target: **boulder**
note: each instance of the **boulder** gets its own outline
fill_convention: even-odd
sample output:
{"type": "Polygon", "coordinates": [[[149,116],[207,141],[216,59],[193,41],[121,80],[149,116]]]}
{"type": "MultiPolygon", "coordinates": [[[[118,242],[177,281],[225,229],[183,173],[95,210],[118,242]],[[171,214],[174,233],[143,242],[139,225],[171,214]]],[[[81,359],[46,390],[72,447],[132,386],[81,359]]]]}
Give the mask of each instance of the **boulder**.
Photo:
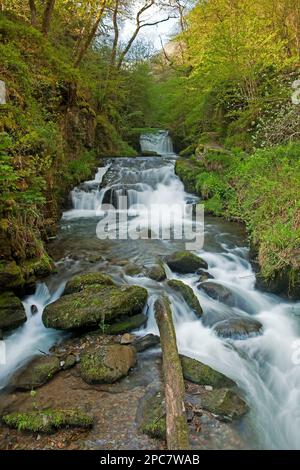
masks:
{"type": "Polygon", "coordinates": [[[0,327],[2,330],[6,330],[18,327],[22,324],[27,320],[26,314],[21,300],[17,297],[11,292],[7,292],[0,294],[0,327]]]}
{"type": "Polygon", "coordinates": [[[141,274],[142,270],[143,269],[139,266],[133,263],[127,263],[129,264],[125,265],[124,270],[125,274],[129,276],[136,276],[140,274],[141,274]]]}
{"type": "Polygon", "coordinates": [[[34,359],[13,378],[12,383],[13,387],[19,390],[31,390],[40,387],[51,379],[61,368],[59,357],[55,356],[48,355],[40,357],[34,359]]]}
{"type": "Polygon", "coordinates": [[[189,307],[200,317],[201,317],[203,312],[200,304],[198,299],[194,293],[192,288],[183,282],[179,280],[174,280],[172,279],[167,282],[170,287],[181,295],[189,307]]]}
{"type": "Polygon", "coordinates": [[[193,273],[200,269],[207,269],[208,267],[207,263],[201,258],[189,251],[177,251],[170,255],[165,258],[166,263],[172,271],[185,274],[186,273],[193,273]]]}
{"type": "Polygon", "coordinates": [[[3,291],[7,289],[12,289],[16,287],[23,286],[25,282],[20,268],[15,261],[6,262],[2,261],[0,263],[0,291],[3,291]]]}
{"type": "Polygon", "coordinates": [[[203,385],[204,386],[208,385],[216,388],[227,387],[231,387],[235,386],[235,382],[234,382],[223,374],[204,364],[196,360],[186,356],[180,355],[182,367],[183,374],[184,378],[199,385],[203,385]]]}
{"type": "Polygon", "coordinates": [[[202,283],[197,287],[202,290],[209,296],[215,300],[226,304],[227,305],[232,307],[235,306],[235,300],[232,291],[227,287],[221,284],[212,281],[209,281],[202,283]]]}
{"type": "Polygon", "coordinates": [[[110,345],[100,346],[99,348],[85,353],[81,356],[80,369],[80,374],[83,380],[89,384],[106,383],[113,383],[119,379],[127,375],[129,371],[136,363],[136,354],[135,349],[131,346],[116,344],[112,344],[110,345]]]}
{"type": "Polygon", "coordinates": [[[215,389],[211,391],[206,391],[206,393],[201,396],[201,407],[206,410],[212,413],[225,420],[231,420],[239,418],[248,412],[248,407],[244,400],[238,396],[236,392],[230,389],[226,388],[221,388],[219,389],[215,389]]]}
{"type": "Polygon", "coordinates": [[[199,280],[197,280],[201,283],[209,280],[210,279],[214,279],[214,276],[212,275],[208,272],[204,270],[200,270],[199,275],[199,280]]]}
{"type": "Polygon", "coordinates": [[[75,366],[77,362],[77,359],[75,355],[71,354],[69,354],[66,358],[62,366],[63,370],[67,370],[75,366]]]}
{"type": "Polygon", "coordinates": [[[59,429],[70,427],[90,428],[93,424],[93,419],[85,413],[77,409],[50,409],[46,410],[38,410],[22,412],[16,412],[2,416],[2,420],[8,427],[16,429],[19,431],[26,431],[38,433],[46,433],[46,434],[54,432],[59,429]]]}
{"type": "Polygon", "coordinates": [[[146,273],[149,278],[158,282],[160,282],[166,279],[166,274],[164,268],[161,264],[158,264],[154,265],[149,268],[148,269],[146,273]]]}
{"type": "Polygon", "coordinates": [[[103,285],[99,284],[85,287],[82,291],[63,296],[58,300],[45,308],[42,318],[43,322],[46,327],[65,330],[83,328],[96,328],[102,325],[110,324],[123,317],[132,316],[141,313],[146,302],[147,298],[147,290],[138,286],[133,286],[121,285],[123,286],[103,285]]]}
{"type": "Polygon", "coordinates": [[[156,335],[152,334],[148,334],[146,335],[138,338],[134,340],[133,345],[135,348],[137,352],[141,352],[145,350],[156,346],[160,344],[160,337],[156,335]]]}
{"type": "Polygon", "coordinates": [[[72,294],[81,291],[85,288],[89,286],[96,285],[115,285],[111,277],[105,274],[101,273],[87,273],[83,274],[74,276],[71,280],[67,282],[64,292],[64,295],[72,294]]]}
{"type": "Polygon", "coordinates": [[[240,317],[224,320],[216,323],[213,329],[217,335],[223,338],[240,339],[245,339],[262,334],[263,329],[263,325],[257,320],[251,318],[239,316],[240,317]]]}
{"type": "Polygon", "coordinates": [[[122,321],[115,323],[111,325],[107,325],[104,332],[106,334],[113,335],[122,334],[133,330],[139,328],[147,323],[147,315],[146,315],[142,313],[141,314],[135,315],[131,317],[122,318],[122,321]]]}

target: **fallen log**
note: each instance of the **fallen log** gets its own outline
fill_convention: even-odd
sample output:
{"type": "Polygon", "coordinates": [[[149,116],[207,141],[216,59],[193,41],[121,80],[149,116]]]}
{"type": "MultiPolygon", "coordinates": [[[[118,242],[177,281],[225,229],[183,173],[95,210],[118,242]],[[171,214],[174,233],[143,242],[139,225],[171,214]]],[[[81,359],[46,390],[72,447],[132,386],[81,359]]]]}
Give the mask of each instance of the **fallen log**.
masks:
{"type": "Polygon", "coordinates": [[[166,296],[156,300],[154,307],[155,311],[155,317],[159,328],[163,359],[163,369],[165,385],[166,419],[166,432],[167,448],[170,450],[184,450],[189,449],[188,428],[185,411],[184,398],[185,394],[185,390],[181,364],[178,353],[175,331],[172,318],[172,313],[169,300],[166,296]]]}

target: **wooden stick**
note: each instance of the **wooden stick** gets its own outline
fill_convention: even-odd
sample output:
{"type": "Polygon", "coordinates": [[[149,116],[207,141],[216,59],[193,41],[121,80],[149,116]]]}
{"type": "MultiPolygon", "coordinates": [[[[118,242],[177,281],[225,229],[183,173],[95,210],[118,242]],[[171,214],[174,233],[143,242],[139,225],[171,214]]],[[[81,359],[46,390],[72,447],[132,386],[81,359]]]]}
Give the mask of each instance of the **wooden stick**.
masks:
{"type": "Polygon", "coordinates": [[[166,296],[156,300],[154,307],[155,311],[155,316],[159,329],[160,333],[163,361],[163,367],[165,386],[166,414],[166,432],[167,448],[170,450],[184,450],[189,449],[188,428],[185,411],[184,399],[185,393],[185,389],[181,364],[178,353],[175,331],[172,318],[172,313],[169,300],[166,296]]]}

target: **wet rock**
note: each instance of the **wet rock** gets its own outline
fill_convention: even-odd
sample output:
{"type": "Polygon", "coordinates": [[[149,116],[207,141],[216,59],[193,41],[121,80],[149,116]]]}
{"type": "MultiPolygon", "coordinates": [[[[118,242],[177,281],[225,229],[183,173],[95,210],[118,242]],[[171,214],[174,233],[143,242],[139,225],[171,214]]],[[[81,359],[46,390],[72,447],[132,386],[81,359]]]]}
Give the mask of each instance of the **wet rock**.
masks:
{"type": "Polygon", "coordinates": [[[254,319],[245,317],[240,317],[238,318],[233,318],[229,319],[216,323],[213,329],[217,335],[224,338],[239,339],[246,339],[250,337],[255,336],[262,334],[263,329],[263,325],[258,321],[254,319]]]}
{"type": "Polygon", "coordinates": [[[3,332],[0,328],[0,341],[3,340],[4,337],[3,332]]]}
{"type": "Polygon", "coordinates": [[[77,361],[77,359],[75,355],[71,354],[69,354],[66,358],[62,367],[64,369],[62,370],[67,370],[71,368],[76,365],[77,361]]]}
{"type": "Polygon", "coordinates": [[[105,333],[107,334],[114,335],[121,334],[132,331],[133,330],[139,328],[147,323],[147,317],[145,314],[141,313],[142,314],[135,315],[131,317],[128,317],[119,322],[109,325],[105,328],[105,333]]]}
{"type": "Polygon", "coordinates": [[[40,387],[47,382],[52,379],[55,374],[61,369],[59,357],[48,355],[50,356],[44,356],[33,359],[24,369],[13,378],[12,383],[13,387],[19,390],[31,390],[40,387]]]}
{"type": "Polygon", "coordinates": [[[89,384],[106,383],[112,383],[127,375],[129,371],[136,363],[136,354],[135,349],[131,346],[125,346],[117,344],[101,346],[97,349],[83,354],[81,358],[80,367],[80,374],[83,380],[89,384]]]}
{"type": "Polygon", "coordinates": [[[149,278],[158,282],[160,282],[166,279],[166,274],[164,268],[161,264],[156,264],[149,268],[146,273],[149,278]]]}
{"type": "Polygon", "coordinates": [[[25,282],[20,268],[15,261],[8,262],[0,261],[0,291],[4,291],[6,289],[12,289],[16,287],[23,286],[25,282]]]}
{"type": "Polygon", "coordinates": [[[200,385],[207,386],[211,386],[215,388],[227,387],[231,387],[235,386],[235,382],[234,382],[223,374],[200,362],[187,356],[181,355],[180,356],[183,373],[184,378],[190,381],[200,385]]]}
{"type": "Polygon", "coordinates": [[[44,311],[42,316],[43,322],[46,327],[65,330],[69,329],[88,328],[96,328],[103,324],[104,327],[123,317],[134,316],[142,311],[147,299],[147,290],[138,286],[133,286],[121,285],[123,286],[102,285],[98,284],[85,287],[82,291],[67,295],[62,296],[59,300],[47,306],[44,311]]]}
{"type": "Polygon", "coordinates": [[[189,251],[177,251],[170,255],[165,258],[166,263],[172,271],[185,274],[186,273],[193,273],[200,269],[207,269],[208,267],[207,263],[201,258],[189,251]]]}
{"type": "Polygon", "coordinates": [[[179,292],[189,307],[200,317],[201,317],[203,312],[200,304],[198,299],[194,293],[192,288],[183,282],[179,280],[168,280],[168,284],[171,288],[177,292],[179,292]]]}
{"type": "Polygon", "coordinates": [[[248,410],[248,407],[244,400],[238,396],[236,392],[230,389],[226,388],[220,388],[209,391],[201,396],[201,404],[202,408],[216,415],[225,420],[231,420],[239,418],[246,414],[248,410]]]}
{"type": "Polygon", "coordinates": [[[54,432],[59,429],[70,427],[90,428],[93,424],[93,419],[88,415],[80,410],[76,409],[71,410],[69,409],[46,409],[48,410],[38,411],[16,412],[2,416],[2,420],[8,427],[23,431],[35,432],[48,434],[54,432]]]}
{"type": "Polygon", "coordinates": [[[199,282],[201,283],[209,280],[210,279],[214,279],[214,276],[209,273],[209,272],[202,270],[200,270],[199,275],[199,282]]]}
{"type": "Polygon", "coordinates": [[[85,288],[89,286],[96,285],[115,285],[111,277],[105,274],[101,273],[87,273],[85,274],[77,275],[67,282],[64,292],[64,296],[65,295],[76,293],[81,291],[85,288]]]}
{"type": "Polygon", "coordinates": [[[142,268],[139,266],[133,263],[129,263],[124,267],[124,271],[126,275],[131,276],[135,276],[139,275],[142,271],[142,268]]]}
{"type": "Polygon", "coordinates": [[[0,294],[0,328],[3,330],[7,330],[15,328],[21,325],[27,320],[24,308],[21,300],[17,297],[11,292],[7,292],[0,294]]]}
{"type": "Polygon", "coordinates": [[[164,395],[157,384],[149,386],[141,402],[137,411],[137,420],[140,431],[148,435],[153,438],[161,439],[165,439],[166,435],[166,421],[165,400],[164,395]]]}
{"type": "Polygon", "coordinates": [[[126,334],[123,334],[120,340],[120,344],[125,345],[131,344],[135,341],[136,337],[137,336],[128,333],[124,333],[126,334]]]}
{"type": "Polygon", "coordinates": [[[141,352],[145,350],[156,346],[160,344],[160,340],[159,336],[152,334],[148,334],[144,336],[136,339],[133,343],[133,345],[137,351],[137,352],[141,352]]]}
{"type": "Polygon", "coordinates": [[[30,310],[32,315],[36,315],[34,314],[38,313],[38,309],[36,305],[32,304],[34,305],[31,305],[30,310]]]}
{"type": "Polygon", "coordinates": [[[233,294],[230,289],[222,285],[212,281],[208,281],[199,285],[198,288],[202,290],[213,299],[226,304],[227,305],[232,307],[235,306],[235,300],[233,294]]]}

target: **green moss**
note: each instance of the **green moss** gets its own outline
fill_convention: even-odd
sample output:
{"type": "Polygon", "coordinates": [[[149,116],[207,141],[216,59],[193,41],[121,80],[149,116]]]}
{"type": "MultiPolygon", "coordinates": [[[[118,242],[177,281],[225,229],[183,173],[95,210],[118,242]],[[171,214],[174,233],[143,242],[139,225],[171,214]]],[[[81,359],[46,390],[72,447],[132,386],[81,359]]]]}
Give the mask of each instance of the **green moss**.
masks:
{"type": "Polygon", "coordinates": [[[177,280],[168,280],[168,285],[174,290],[180,293],[188,305],[198,316],[202,316],[203,312],[197,297],[195,295],[192,288],[181,281],[177,280]]]}
{"type": "Polygon", "coordinates": [[[55,302],[45,308],[42,319],[46,327],[61,329],[68,329],[89,327],[94,328],[98,326],[100,322],[111,323],[116,319],[141,313],[146,302],[147,298],[147,290],[138,286],[108,286],[99,284],[88,286],[80,292],[65,295],[55,302]]]}
{"type": "Polygon", "coordinates": [[[158,390],[150,390],[146,395],[143,400],[141,404],[141,414],[140,423],[139,427],[142,432],[148,435],[153,438],[162,439],[166,439],[166,414],[165,407],[164,396],[162,392],[158,390]]]}
{"type": "Polygon", "coordinates": [[[24,369],[13,378],[13,386],[21,390],[29,390],[40,387],[52,379],[55,374],[61,369],[59,357],[49,355],[36,358],[28,364],[26,365],[24,369]]]}
{"type": "Polygon", "coordinates": [[[96,273],[90,272],[92,273],[88,273],[82,274],[75,276],[69,281],[67,283],[64,291],[64,295],[75,293],[81,291],[88,286],[99,285],[115,285],[111,277],[105,274],[101,273],[96,273]]]}
{"type": "Polygon", "coordinates": [[[26,320],[26,316],[22,301],[11,292],[6,292],[1,294],[0,295],[0,329],[5,330],[15,328],[23,324],[26,320]]]}
{"type": "Polygon", "coordinates": [[[90,416],[78,409],[46,409],[48,410],[39,411],[17,412],[5,415],[2,418],[3,423],[12,428],[14,428],[20,431],[28,431],[36,433],[51,433],[62,428],[71,427],[90,428],[93,424],[93,420],[90,416]]]}
{"type": "Polygon", "coordinates": [[[119,322],[115,323],[111,325],[107,325],[105,329],[104,333],[107,334],[115,335],[124,333],[129,332],[142,326],[146,324],[147,320],[147,316],[145,314],[141,313],[141,314],[130,317],[127,318],[119,322]]]}
{"type": "Polygon", "coordinates": [[[196,360],[183,355],[180,356],[182,368],[184,378],[198,384],[203,386],[208,385],[216,388],[225,387],[231,387],[235,385],[235,384],[232,380],[228,378],[223,374],[200,362],[196,360]]]}

